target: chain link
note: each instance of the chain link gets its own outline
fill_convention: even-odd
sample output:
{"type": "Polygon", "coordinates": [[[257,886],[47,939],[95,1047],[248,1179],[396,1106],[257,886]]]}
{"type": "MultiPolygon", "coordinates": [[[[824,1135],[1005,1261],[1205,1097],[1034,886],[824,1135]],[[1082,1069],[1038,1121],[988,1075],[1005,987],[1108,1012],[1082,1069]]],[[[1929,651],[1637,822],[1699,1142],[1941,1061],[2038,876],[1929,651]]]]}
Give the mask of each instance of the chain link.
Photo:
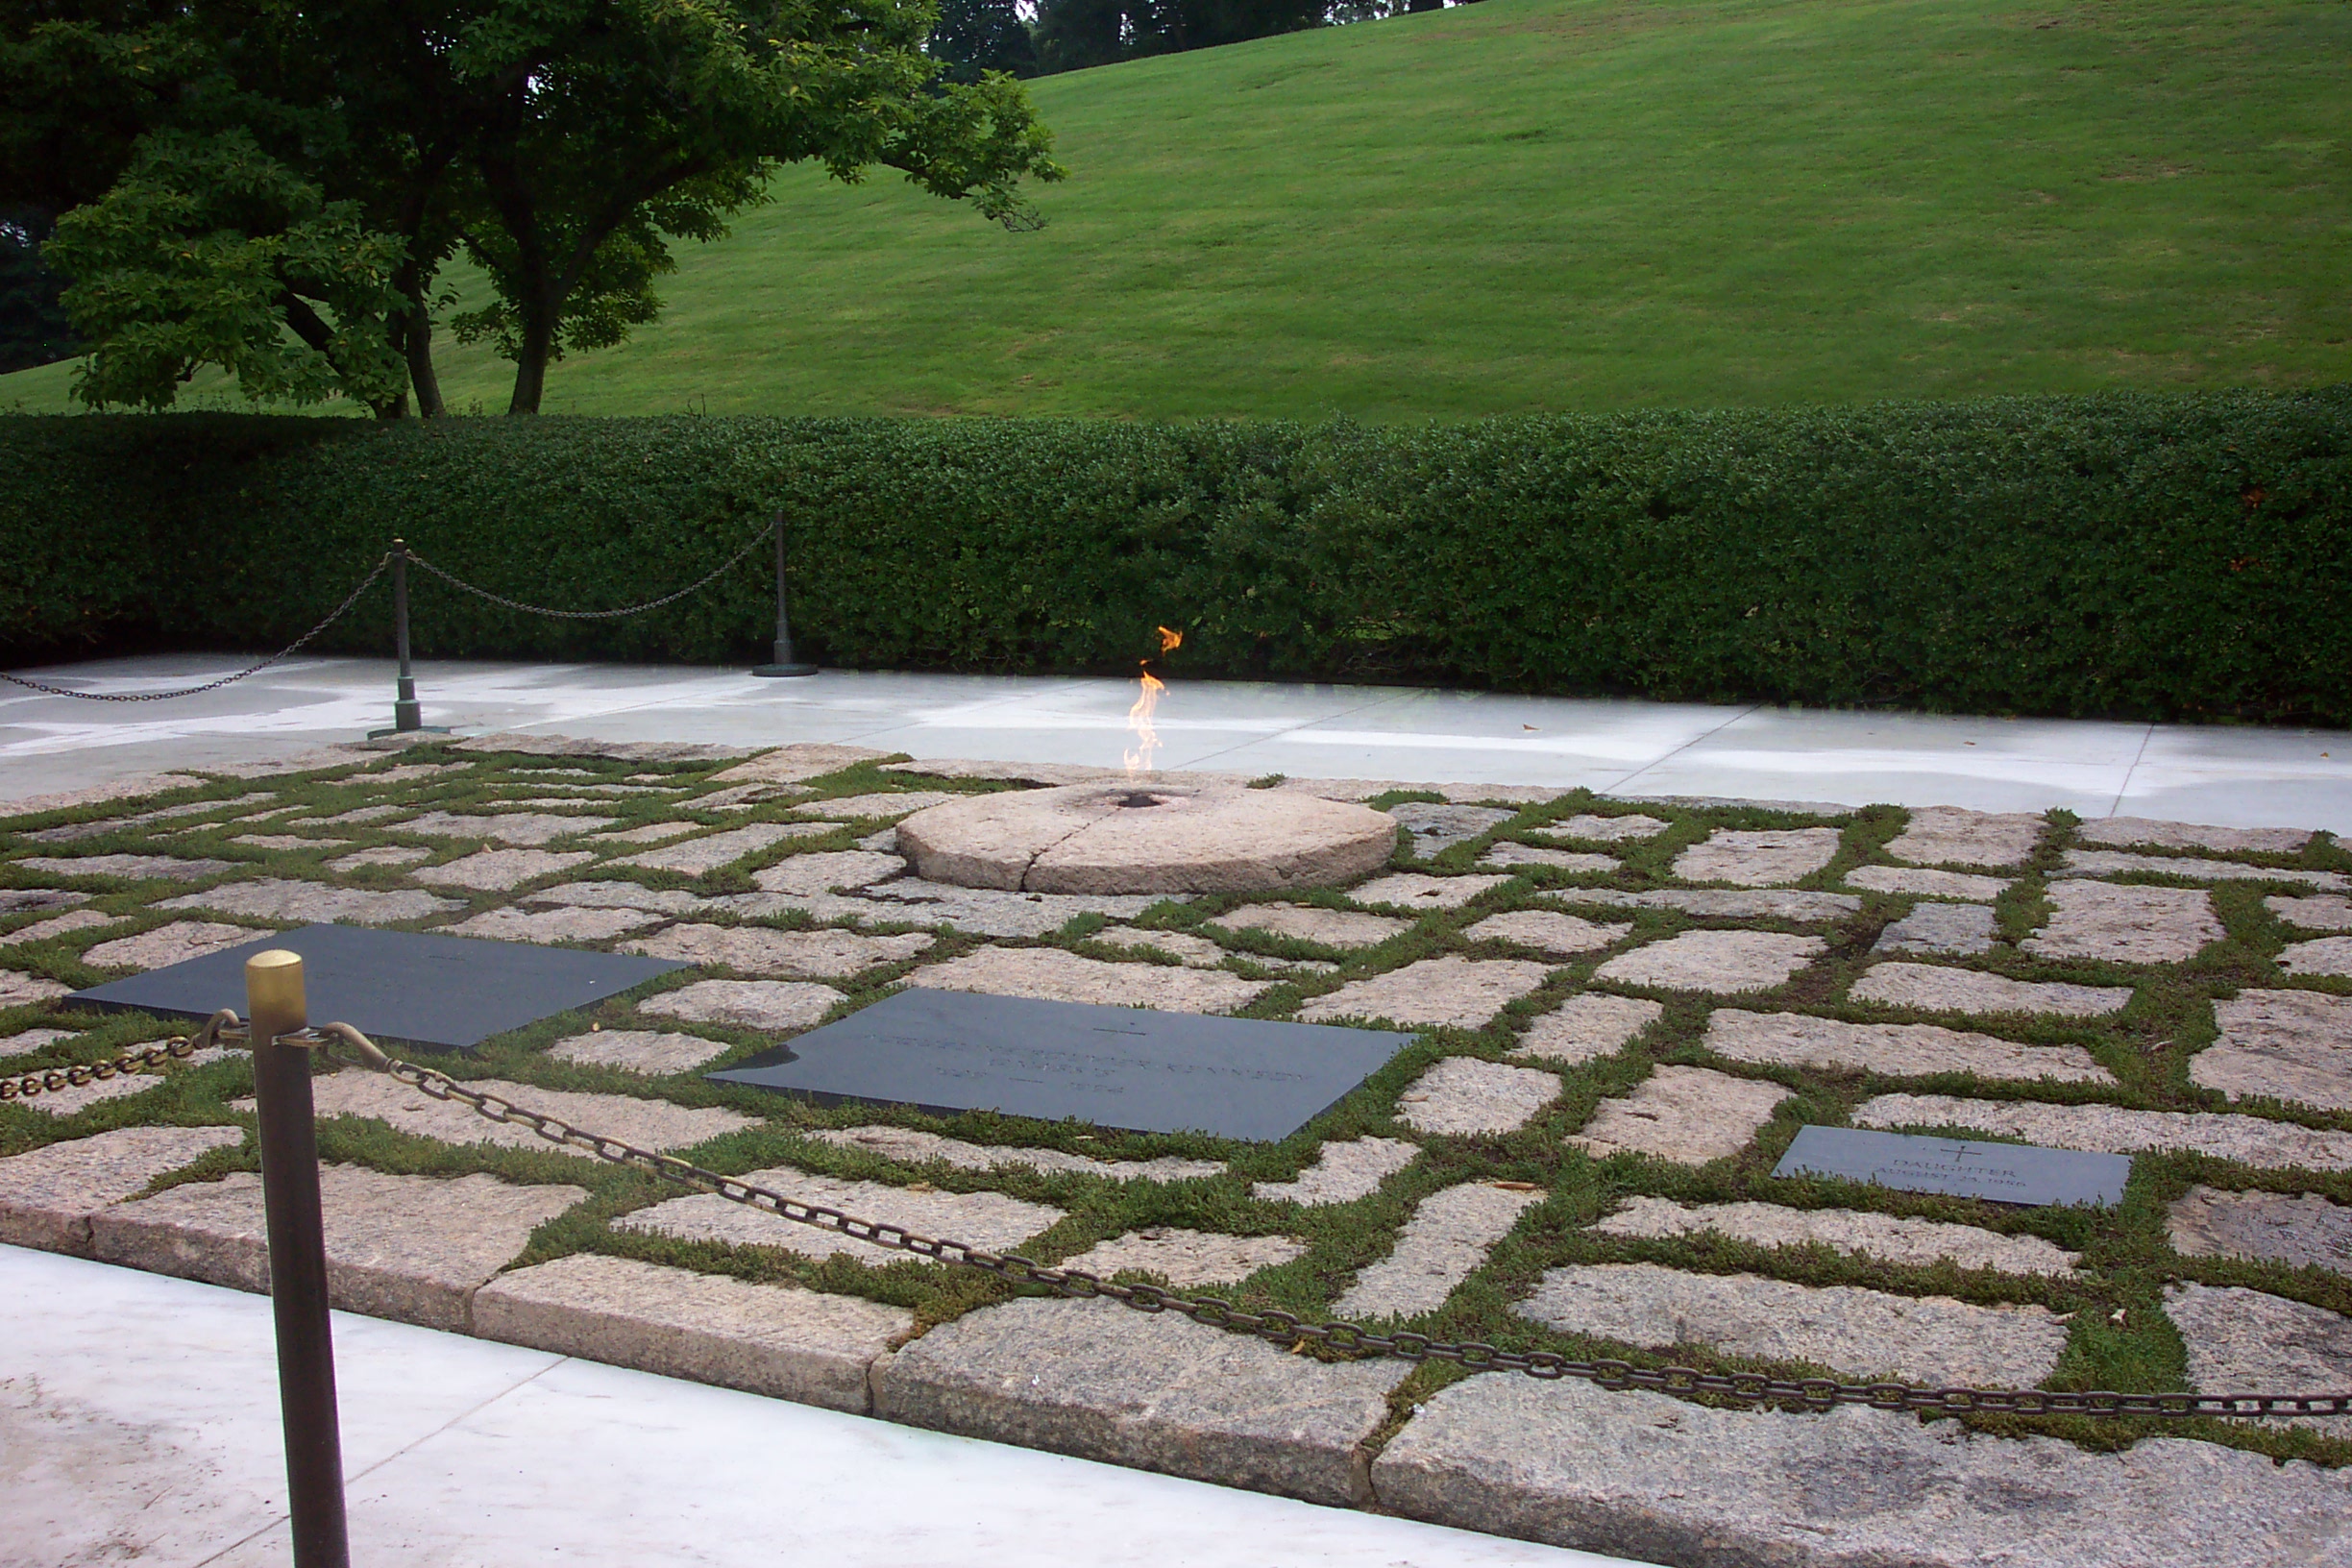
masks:
{"type": "Polygon", "coordinates": [[[643,613],[691,595],[721,576],[744,560],[780,527],[780,519],[766,526],[741,551],[702,578],[669,595],[629,607],[599,611],[560,610],[523,602],[471,584],[409,550],[407,560],[461,590],[510,609],[555,619],[587,621],[623,618],[643,613]]]}
{"type": "Polygon", "coordinates": [[[147,1046],[131,1048],[106,1063],[44,1069],[0,1079],[0,1102],[25,1099],[122,1076],[177,1060],[184,1060],[211,1045],[244,1041],[247,1033],[233,1012],[225,1010],[216,1014],[193,1037],[180,1036],[147,1046]]]}
{"type": "Polygon", "coordinates": [[[540,1138],[794,1221],[881,1247],[982,1270],[1018,1284],[1040,1286],[1075,1298],[1104,1297],[1143,1312],[1174,1311],[1200,1323],[1256,1336],[1295,1351],[1313,1344],[1343,1355],[1453,1362],[1474,1370],[1514,1371],[1542,1380],[1580,1379],[1610,1390],[1644,1389],[1678,1396],[1711,1395],[1747,1403],[1789,1404],[1819,1410],[1844,1405],[1950,1414],[1981,1414],[2193,1417],[2352,1414],[2352,1394],[2232,1394],[2081,1392],[1779,1379],[1757,1373],[1710,1373],[1687,1367],[1646,1368],[1619,1360],[1578,1360],[1550,1351],[1516,1352],[1480,1341],[1448,1342],[1413,1333],[1384,1334],[1348,1322],[1311,1322],[1282,1311],[1250,1311],[1219,1297],[1188,1296],[1150,1284],[1119,1284],[1082,1270],[1051,1266],[794,1200],[780,1193],[599,1134],[464,1085],[441,1072],[389,1057],[349,1024],[330,1024],[294,1038],[306,1044],[343,1045],[357,1064],[387,1074],[436,1099],[464,1105],[494,1123],[523,1126],[540,1138]]]}
{"type": "Polygon", "coordinates": [[[0,673],[0,680],[47,695],[101,702],[141,702],[183,698],[215,691],[266,670],[301,649],[344,615],[390,566],[391,558],[388,552],[333,611],[286,648],[257,663],[231,674],[201,685],[168,691],[130,694],[104,694],[77,691],[12,674],[0,673]]]}

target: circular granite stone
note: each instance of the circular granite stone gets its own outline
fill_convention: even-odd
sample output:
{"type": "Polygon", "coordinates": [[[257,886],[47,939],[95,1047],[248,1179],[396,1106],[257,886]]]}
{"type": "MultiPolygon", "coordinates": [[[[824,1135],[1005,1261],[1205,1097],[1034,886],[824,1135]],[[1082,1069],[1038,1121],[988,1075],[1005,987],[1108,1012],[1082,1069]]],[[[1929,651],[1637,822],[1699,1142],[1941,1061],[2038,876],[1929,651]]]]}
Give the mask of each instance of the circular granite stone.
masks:
{"type": "Polygon", "coordinates": [[[920,811],[899,824],[897,845],[922,878],[977,888],[1081,894],[1238,893],[1336,885],[1385,865],[1396,845],[1397,821],[1361,805],[1237,785],[1204,786],[1108,781],[968,797],[920,811]]]}

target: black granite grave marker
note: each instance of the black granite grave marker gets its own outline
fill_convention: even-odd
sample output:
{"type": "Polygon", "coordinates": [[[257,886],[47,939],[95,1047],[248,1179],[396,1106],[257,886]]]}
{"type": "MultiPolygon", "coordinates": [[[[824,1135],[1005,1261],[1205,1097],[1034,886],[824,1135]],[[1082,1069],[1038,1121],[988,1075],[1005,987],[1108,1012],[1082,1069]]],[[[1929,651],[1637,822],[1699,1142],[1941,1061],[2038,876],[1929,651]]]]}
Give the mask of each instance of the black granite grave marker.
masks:
{"type": "Polygon", "coordinates": [[[108,1011],[136,1011],[171,1017],[206,1017],[222,1007],[245,1010],[244,963],[252,953],[282,947],[304,956],[309,1018],[316,1022],[346,1021],[380,1041],[441,1048],[467,1048],[496,1034],[603,999],[684,965],[675,962],[524,943],[315,923],[72,994],[65,1001],[108,1011]]]}
{"type": "Polygon", "coordinates": [[[1237,1139],[1268,1140],[1286,1137],[1335,1104],[1417,1037],[1412,1035],[970,994],[917,987],[707,1078],[808,1095],[821,1103],[855,1102],[902,1105],[939,1114],[983,1109],[1048,1120],[1075,1117],[1109,1128],[1148,1132],[1200,1131],[1237,1139]]]}
{"type": "Polygon", "coordinates": [[[2106,1206],[2120,1202],[2131,1167],[2128,1157],[2023,1145],[1804,1125],[1772,1173],[1778,1178],[1808,1174],[1843,1177],[1903,1190],[1951,1194],[2025,1206],[2074,1204],[2106,1206]]]}

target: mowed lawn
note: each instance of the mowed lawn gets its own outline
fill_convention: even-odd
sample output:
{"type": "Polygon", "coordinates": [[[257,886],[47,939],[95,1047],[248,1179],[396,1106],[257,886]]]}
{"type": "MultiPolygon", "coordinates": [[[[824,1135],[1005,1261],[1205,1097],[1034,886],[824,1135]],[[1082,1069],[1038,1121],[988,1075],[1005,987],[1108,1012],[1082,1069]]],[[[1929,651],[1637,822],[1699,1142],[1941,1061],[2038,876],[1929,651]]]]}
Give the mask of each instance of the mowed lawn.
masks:
{"type": "MultiPolygon", "coordinates": [[[[663,320],[622,348],[565,361],[551,375],[550,412],[957,413],[1419,419],[1516,412],[2332,381],[2352,374],[2352,9],[2337,0],[2066,4],[2061,0],[1486,0],[1480,5],[1041,80],[1032,88],[1072,179],[1039,192],[1046,229],[1012,234],[884,176],[854,188],[791,170],[724,242],[684,250],[663,320]]],[[[487,352],[446,346],[442,362],[454,407],[502,410],[509,376],[487,352]]],[[[60,406],[64,368],[0,380],[0,406],[60,406]]]]}

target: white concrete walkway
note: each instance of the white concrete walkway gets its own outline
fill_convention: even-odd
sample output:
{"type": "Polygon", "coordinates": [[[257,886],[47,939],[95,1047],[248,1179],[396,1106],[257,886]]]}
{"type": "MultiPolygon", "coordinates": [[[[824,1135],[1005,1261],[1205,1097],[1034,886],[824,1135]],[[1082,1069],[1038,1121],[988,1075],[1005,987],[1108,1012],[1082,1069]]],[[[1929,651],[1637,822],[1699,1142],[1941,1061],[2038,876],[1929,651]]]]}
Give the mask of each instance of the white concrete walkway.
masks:
{"type": "MultiPolygon", "coordinates": [[[[1431,689],[1188,681],[1178,664],[1157,716],[1160,768],[1587,787],[1605,793],[2036,810],[2061,805],[2087,816],[2126,814],[2234,825],[2322,827],[2352,837],[2352,732],[1958,717],[1532,698],[1431,689]]],[[[449,663],[418,667],[427,721],[467,733],[520,728],[609,739],[692,740],[755,745],[823,739],[902,750],[916,755],[1116,765],[1132,741],[1125,717],[1137,686],[1124,680],[829,672],[810,679],[772,680],[710,668],[449,663]]],[[[384,661],[301,658],[216,694],[156,703],[94,704],[0,687],[0,799],[75,788],[121,775],[356,738],[391,723],[392,670],[384,661]]],[[[25,673],[88,691],[135,692],[210,679],[244,662],[221,656],[152,656],[25,673]]]]}
{"type": "MultiPolygon", "coordinates": [[[[358,1568],[511,1568],[523,1564],[615,1567],[1022,1568],[1045,1560],[1118,1568],[1639,1568],[1620,1560],[1307,1504],[924,1431],[340,1312],[334,1318],[354,1564],[358,1568]]],[[[0,1568],[68,1568],[128,1560],[167,1568],[258,1568],[286,1561],[285,1494],[267,1298],[6,1246],[0,1250],[0,1568]]]]}

